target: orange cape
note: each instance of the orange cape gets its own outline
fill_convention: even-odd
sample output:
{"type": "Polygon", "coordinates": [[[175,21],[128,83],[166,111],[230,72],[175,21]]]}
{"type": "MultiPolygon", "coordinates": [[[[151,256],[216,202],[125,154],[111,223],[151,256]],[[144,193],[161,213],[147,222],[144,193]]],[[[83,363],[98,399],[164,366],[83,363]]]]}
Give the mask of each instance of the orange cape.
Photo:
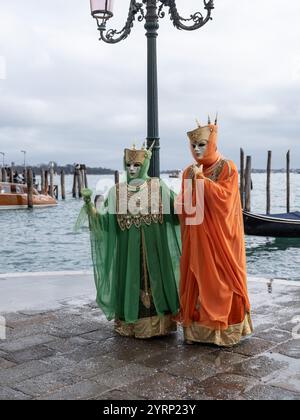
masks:
{"type": "MultiPolygon", "coordinates": [[[[247,289],[246,263],[243,220],[238,183],[238,171],[233,162],[225,161],[216,181],[208,179],[212,165],[222,159],[217,150],[217,126],[211,125],[212,131],[204,158],[197,163],[204,165],[204,177],[200,175],[204,183],[204,219],[202,224],[187,226],[186,219],[191,216],[185,213],[184,207],[185,182],[189,177],[190,167],[184,172],[182,190],[177,205],[181,210],[181,224],[183,251],[181,261],[181,279],[180,288],[181,308],[180,319],[185,327],[189,327],[193,323],[215,330],[226,330],[229,326],[238,324],[244,321],[245,317],[250,311],[250,306],[247,289]]],[[[193,202],[195,202],[196,188],[196,180],[193,180],[193,202]]]]}

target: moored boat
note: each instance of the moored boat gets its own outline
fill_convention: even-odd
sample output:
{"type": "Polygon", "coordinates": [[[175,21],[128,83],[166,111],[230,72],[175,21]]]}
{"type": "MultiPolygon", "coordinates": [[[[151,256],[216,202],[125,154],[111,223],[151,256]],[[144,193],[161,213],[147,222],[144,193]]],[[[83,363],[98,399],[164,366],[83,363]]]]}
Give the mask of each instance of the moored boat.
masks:
{"type": "Polygon", "coordinates": [[[300,238],[300,212],[295,212],[282,214],[266,215],[262,215],[250,213],[244,211],[244,218],[245,232],[247,235],[258,236],[270,237],[285,238],[300,238]]]}
{"type": "Polygon", "coordinates": [[[169,178],[181,178],[182,174],[182,171],[181,170],[177,170],[173,172],[174,173],[169,174],[169,178]]]}
{"type": "MultiPolygon", "coordinates": [[[[23,184],[6,183],[0,182],[0,210],[23,209],[28,207],[28,201],[27,186],[23,184]]],[[[57,205],[56,200],[50,196],[46,194],[40,194],[34,187],[33,192],[33,207],[38,208],[49,207],[57,205]]]]}

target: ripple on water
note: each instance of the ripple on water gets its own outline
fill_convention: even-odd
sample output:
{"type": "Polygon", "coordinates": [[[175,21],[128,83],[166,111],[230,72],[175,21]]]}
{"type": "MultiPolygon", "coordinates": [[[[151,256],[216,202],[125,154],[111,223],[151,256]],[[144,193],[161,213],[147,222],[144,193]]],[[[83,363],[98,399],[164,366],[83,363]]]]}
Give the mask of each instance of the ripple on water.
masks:
{"type": "MultiPolygon", "coordinates": [[[[79,232],[74,232],[74,226],[83,202],[75,199],[74,201],[69,193],[66,202],[59,202],[58,207],[31,211],[24,210],[0,212],[0,230],[1,234],[0,251],[0,272],[49,271],[83,269],[91,269],[89,233],[88,229],[83,229],[79,232]]],[[[282,239],[246,237],[248,271],[250,275],[271,278],[285,278],[291,280],[300,280],[300,274],[298,268],[300,264],[300,239],[282,239]]],[[[273,174],[272,201],[277,204],[273,208],[273,212],[284,212],[285,198],[285,178],[283,174],[273,174]]],[[[263,213],[265,209],[265,175],[253,174],[254,189],[252,198],[253,209],[259,213],[263,213]]],[[[300,203],[300,175],[292,174],[292,197],[294,203],[300,203]]],[[[89,183],[93,189],[99,177],[89,176],[89,183]]],[[[67,176],[67,190],[71,192],[72,178],[67,176]]]]}

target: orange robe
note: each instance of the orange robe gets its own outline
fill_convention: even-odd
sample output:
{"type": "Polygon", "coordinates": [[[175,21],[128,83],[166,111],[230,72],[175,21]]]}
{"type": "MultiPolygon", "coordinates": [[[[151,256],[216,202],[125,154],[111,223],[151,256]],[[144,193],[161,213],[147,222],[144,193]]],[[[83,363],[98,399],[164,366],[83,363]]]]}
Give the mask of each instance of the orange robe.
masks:
{"type": "MultiPolygon", "coordinates": [[[[212,125],[212,132],[204,159],[197,163],[204,164],[204,174],[197,177],[204,182],[204,218],[202,224],[192,225],[186,225],[186,219],[191,215],[186,213],[184,208],[185,180],[189,178],[190,167],[184,172],[182,192],[178,199],[177,208],[181,207],[181,227],[183,248],[181,262],[181,275],[180,290],[181,308],[180,319],[183,324],[186,340],[194,342],[210,343],[222,346],[231,346],[240,342],[242,336],[251,334],[253,330],[250,315],[250,305],[247,288],[246,262],[243,219],[238,183],[238,171],[233,162],[224,160],[217,151],[217,127],[212,125]]],[[[193,203],[196,198],[197,181],[193,179],[193,203]]]]}

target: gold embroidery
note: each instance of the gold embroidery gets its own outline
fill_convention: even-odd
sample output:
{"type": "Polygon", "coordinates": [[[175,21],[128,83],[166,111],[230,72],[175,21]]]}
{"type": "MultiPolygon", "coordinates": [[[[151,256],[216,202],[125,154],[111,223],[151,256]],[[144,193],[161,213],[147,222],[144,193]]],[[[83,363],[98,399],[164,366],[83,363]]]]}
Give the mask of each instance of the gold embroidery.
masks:
{"type": "MultiPolygon", "coordinates": [[[[229,161],[227,160],[222,159],[212,166],[209,171],[210,175],[205,175],[205,179],[206,178],[212,181],[217,182],[222,172],[225,165],[226,164],[228,165],[229,171],[229,176],[231,176],[232,169],[229,161]]],[[[194,175],[193,166],[195,165],[191,165],[188,169],[187,176],[188,179],[194,179],[194,175]]]]}
{"type": "Polygon", "coordinates": [[[191,142],[197,141],[204,140],[204,139],[208,141],[213,130],[211,127],[207,126],[205,127],[199,127],[196,129],[187,133],[187,134],[191,142]]]}
{"type": "Polygon", "coordinates": [[[123,321],[119,320],[115,322],[115,331],[119,334],[123,336],[130,337],[134,337],[140,339],[145,339],[158,336],[164,336],[177,331],[177,323],[173,320],[173,316],[171,314],[163,317],[156,316],[152,317],[139,319],[135,324],[127,324],[123,321]]]}
{"type": "Polygon", "coordinates": [[[151,300],[152,294],[149,285],[148,274],[147,261],[146,252],[145,239],[144,232],[143,229],[141,233],[142,247],[143,262],[144,282],[144,290],[141,290],[141,300],[146,309],[150,309],[151,307],[151,300]]]}
{"type": "Polygon", "coordinates": [[[229,326],[227,330],[224,331],[220,330],[213,330],[202,326],[198,323],[194,322],[190,327],[184,327],[184,336],[187,341],[202,343],[214,344],[221,347],[231,347],[239,343],[242,337],[250,335],[253,333],[253,326],[250,314],[247,314],[243,322],[239,324],[229,326]]]}
{"type": "Polygon", "coordinates": [[[141,150],[136,150],[135,147],[132,149],[125,149],[125,159],[126,163],[132,164],[136,163],[140,163],[142,166],[144,163],[144,162],[148,155],[147,156],[147,151],[143,149],[141,150]]]}
{"type": "Polygon", "coordinates": [[[117,196],[116,198],[117,206],[116,210],[117,214],[117,219],[120,229],[124,231],[131,228],[133,225],[139,229],[145,223],[148,227],[153,223],[163,223],[163,210],[160,186],[160,180],[157,178],[151,178],[141,186],[137,188],[126,185],[127,194],[120,194],[120,183],[116,187],[116,192],[117,196]],[[134,203],[136,213],[132,214],[129,207],[130,203],[134,203]],[[120,209],[128,209],[125,214],[120,213],[120,209]]]}
{"type": "Polygon", "coordinates": [[[143,290],[142,289],[140,293],[141,297],[141,300],[146,309],[150,309],[151,307],[151,299],[152,295],[151,290],[147,290],[147,292],[143,290]]]}
{"type": "Polygon", "coordinates": [[[219,177],[220,176],[227,161],[225,160],[220,160],[220,161],[216,167],[214,169],[211,174],[206,177],[213,181],[216,182],[218,181],[219,177]]]}

